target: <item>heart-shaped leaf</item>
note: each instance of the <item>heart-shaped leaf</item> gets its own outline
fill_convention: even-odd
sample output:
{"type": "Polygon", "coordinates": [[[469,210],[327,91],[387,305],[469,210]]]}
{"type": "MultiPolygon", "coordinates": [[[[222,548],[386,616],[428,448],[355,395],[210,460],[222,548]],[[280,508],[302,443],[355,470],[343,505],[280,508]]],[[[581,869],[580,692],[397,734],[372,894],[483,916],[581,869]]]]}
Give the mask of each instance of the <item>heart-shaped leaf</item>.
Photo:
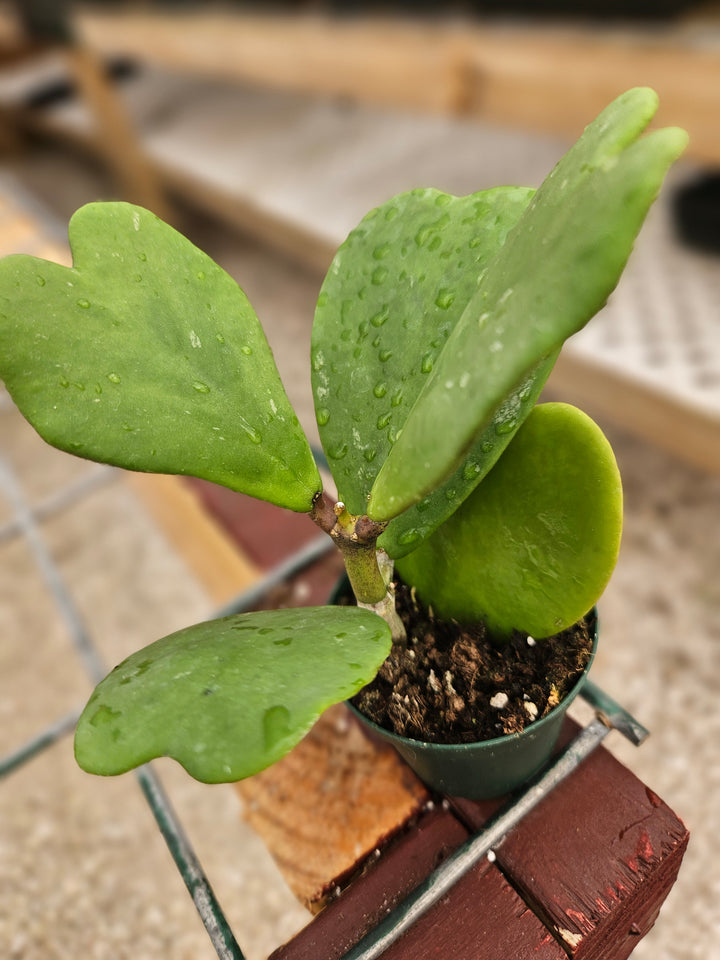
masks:
{"type": "Polygon", "coordinates": [[[299,511],[309,511],[321,483],[310,449],[287,398],[262,329],[246,297],[230,276],[185,238],[148,211],[123,203],[100,203],[82,207],[71,220],[69,233],[75,266],[68,268],[29,256],[11,256],[0,263],[0,373],[22,412],[49,443],[79,455],[141,471],[192,474],[299,511]]]}
{"type": "MultiPolygon", "coordinates": [[[[320,435],[340,497],[352,513],[363,514],[375,479],[453,329],[477,289],[478,278],[534,195],[530,188],[498,188],[459,198],[433,189],[417,190],[395,197],[367,215],[339,249],[320,292],[312,336],[313,389],[320,435]]],[[[478,441],[445,487],[390,526],[381,543],[393,556],[407,552],[456,508],[498,457],[512,435],[512,430],[498,432],[491,427],[478,441]]],[[[515,412],[531,410],[551,365],[527,378],[509,402],[515,412]]]]}
{"type": "Polygon", "coordinates": [[[423,390],[374,483],[367,512],[374,520],[390,520],[443,482],[521,379],[591,318],[604,303],[617,282],[649,206],[655,198],[668,169],[686,147],[687,134],[671,127],[637,140],[656,110],[657,98],[652,90],[634,89],[619,97],[595,120],[547,178],[487,268],[478,289],[448,339],[423,390]]]}
{"type": "Polygon", "coordinates": [[[595,603],[607,584],[617,559],[622,526],[622,491],[619,473],[610,445],[596,424],[586,414],[567,404],[551,403],[536,406],[490,473],[454,514],[420,548],[396,563],[399,574],[417,589],[419,597],[443,618],[469,622],[483,620],[497,638],[505,638],[516,628],[538,638],[552,635],[579,620],[595,603]]]}
{"type": "Polygon", "coordinates": [[[243,614],[196,625],[159,640],[127,658],[99,684],[81,716],[75,738],[75,753],[81,768],[100,775],[119,774],[159,756],[173,756],[194,778],[206,782],[226,782],[242,779],[270,765],[289,751],[304,736],[325,708],[352,695],[372,679],[391,648],[390,629],[376,614],[354,607],[320,607],[243,614]]]}

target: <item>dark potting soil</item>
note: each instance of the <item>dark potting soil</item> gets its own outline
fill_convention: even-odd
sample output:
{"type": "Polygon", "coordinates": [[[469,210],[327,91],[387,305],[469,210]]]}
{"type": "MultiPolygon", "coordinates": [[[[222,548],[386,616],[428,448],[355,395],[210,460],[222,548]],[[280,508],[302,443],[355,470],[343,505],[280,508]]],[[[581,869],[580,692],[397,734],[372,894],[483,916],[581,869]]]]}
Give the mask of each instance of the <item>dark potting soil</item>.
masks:
{"type": "Polygon", "coordinates": [[[407,628],[407,646],[396,644],[375,679],[353,698],[352,703],[379,726],[406,737],[439,743],[458,743],[478,741],[520,731],[535,720],[540,719],[564,698],[582,674],[591,656],[593,623],[592,615],[555,636],[537,641],[517,631],[505,646],[499,647],[490,642],[483,624],[466,625],[436,619],[415,600],[414,593],[402,583],[397,586],[397,608],[407,628]]]}

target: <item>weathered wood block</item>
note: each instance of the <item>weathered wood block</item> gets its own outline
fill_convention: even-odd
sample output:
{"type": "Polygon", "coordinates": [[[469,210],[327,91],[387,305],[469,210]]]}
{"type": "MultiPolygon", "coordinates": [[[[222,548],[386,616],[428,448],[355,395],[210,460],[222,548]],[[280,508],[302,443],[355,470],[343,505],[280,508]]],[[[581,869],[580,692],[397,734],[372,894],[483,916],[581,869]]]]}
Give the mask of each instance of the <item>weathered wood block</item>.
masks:
{"type": "Polygon", "coordinates": [[[294,750],[272,767],[235,785],[245,804],[247,821],[257,830],[294,893],[314,913],[359,870],[365,860],[416,817],[431,798],[427,790],[390,746],[369,742],[344,706],[338,705],[327,712],[294,750]]]}

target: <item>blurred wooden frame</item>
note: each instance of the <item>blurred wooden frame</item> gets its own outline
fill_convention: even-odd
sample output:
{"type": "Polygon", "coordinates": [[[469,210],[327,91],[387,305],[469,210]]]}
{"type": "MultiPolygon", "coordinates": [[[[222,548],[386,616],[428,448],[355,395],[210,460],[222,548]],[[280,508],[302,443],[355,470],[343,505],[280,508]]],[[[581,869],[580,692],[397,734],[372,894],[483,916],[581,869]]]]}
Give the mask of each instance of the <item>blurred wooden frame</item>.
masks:
{"type": "Polygon", "coordinates": [[[577,136],[585,122],[622,91],[636,85],[652,85],[660,96],[659,124],[683,126],[690,134],[689,155],[703,161],[720,162],[720,52],[692,40],[702,28],[702,20],[650,31],[605,28],[501,26],[476,20],[350,17],[309,15],[261,15],[219,10],[202,10],[163,12],[143,10],[90,11],[78,9],[77,27],[89,46],[105,54],[120,52],[164,67],[285,90],[350,97],[363,102],[485,119],[530,130],[577,136]]]}
{"type": "MultiPolygon", "coordinates": [[[[0,68],[30,61],[51,50],[62,51],[67,67],[69,78],[86,104],[94,123],[93,146],[115,178],[119,189],[126,198],[153,210],[157,215],[169,221],[173,217],[158,175],[143,151],[136,132],[122,101],[109,78],[101,55],[76,38],[74,25],[66,11],[66,3],[35,3],[31,0],[22,0],[16,5],[17,15],[13,17],[0,11],[0,68]]],[[[2,126],[7,144],[12,145],[12,117],[5,112],[2,126]]]]}

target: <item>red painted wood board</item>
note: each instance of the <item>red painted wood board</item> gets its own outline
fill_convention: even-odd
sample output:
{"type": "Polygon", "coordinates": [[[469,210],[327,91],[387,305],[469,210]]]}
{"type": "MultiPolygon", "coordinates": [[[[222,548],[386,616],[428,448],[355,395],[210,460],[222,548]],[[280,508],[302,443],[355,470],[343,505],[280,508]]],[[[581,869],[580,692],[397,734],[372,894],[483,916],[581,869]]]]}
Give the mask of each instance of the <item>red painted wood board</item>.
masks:
{"type": "MultiPolygon", "coordinates": [[[[496,851],[498,865],[524,898],[540,914],[563,943],[569,955],[578,960],[625,960],[654,923],[663,901],[675,881],[688,840],[688,830],[668,806],[604,748],[600,747],[515,828],[496,851]]],[[[452,807],[472,831],[480,829],[489,812],[488,805],[453,799],[452,807]]]]}
{"type": "MultiPolygon", "coordinates": [[[[459,881],[444,898],[382,955],[387,960],[422,960],[428,958],[471,960],[566,960],[566,954],[543,924],[532,912],[494,866],[485,860],[459,881]]],[[[453,816],[441,807],[422,818],[415,827],[382,854],[381,858],[295,937],[272,954],[271,960],[338,960],[372,928],[442,860],[466,838],[466,832],[453,816]]]]}
{"type": "Polygon", "coordinates": [[[485,860],[465,874],[444,897],[411,927],[399,940],[383,953],[383,960],[511,960],[567,960],[567,954],[507,881],[498,868],[485,860]]]}
{"type": "Polygon", "coordinates": [[[467,831],[449,811],[436,806],[422,816],[383,851],[379,858],[372,858],[366,870],[332,903],[290,941],[271,954],[271,960],[338,960],[406,896],[443,860],[467,838],[467,831]]]}

